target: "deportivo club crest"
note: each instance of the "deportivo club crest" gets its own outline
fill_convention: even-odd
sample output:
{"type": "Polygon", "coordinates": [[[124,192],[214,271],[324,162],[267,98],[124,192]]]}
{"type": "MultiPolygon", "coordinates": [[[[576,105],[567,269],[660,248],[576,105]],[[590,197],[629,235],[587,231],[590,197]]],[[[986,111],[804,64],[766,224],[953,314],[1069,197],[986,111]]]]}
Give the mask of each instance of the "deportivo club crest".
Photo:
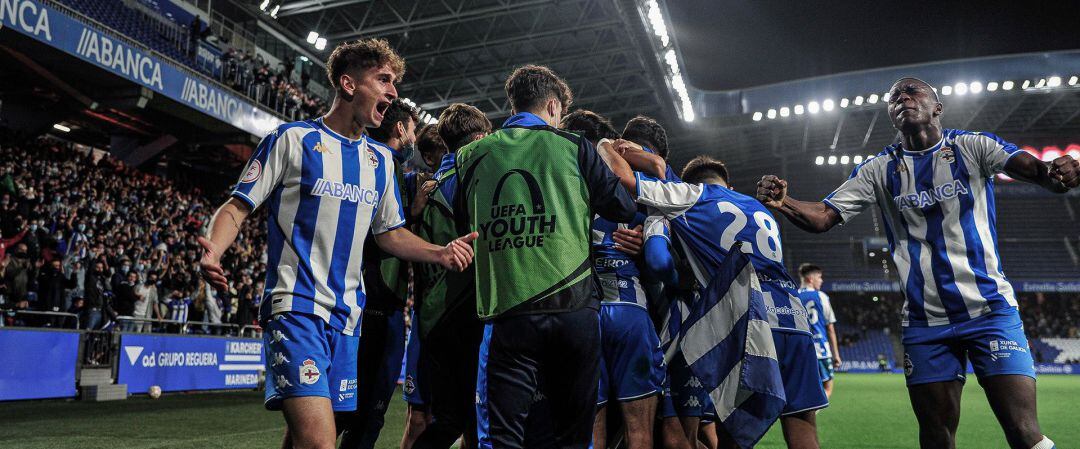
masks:
{"type": "Polygon", "coordinates": [[[369,161],[371,164],[373,168],[378,168],[379,164],[379,161],[374,151],[370,149],[367,149],[367,153],[369,161]]]}
{"type": "Polygon", "coordinates": [[[307,358],[299,368],[299,379],[302,384],[313,384],[317,382],[321,375],[320,371],[313,360],[307,358]]]}
{"type": "Polygon", "coordinates": [[[955,160],[955,156],[954,152],[951,147],[943,147],[939,152],[941,159],[947,163],[952,164],[955,160]]]}

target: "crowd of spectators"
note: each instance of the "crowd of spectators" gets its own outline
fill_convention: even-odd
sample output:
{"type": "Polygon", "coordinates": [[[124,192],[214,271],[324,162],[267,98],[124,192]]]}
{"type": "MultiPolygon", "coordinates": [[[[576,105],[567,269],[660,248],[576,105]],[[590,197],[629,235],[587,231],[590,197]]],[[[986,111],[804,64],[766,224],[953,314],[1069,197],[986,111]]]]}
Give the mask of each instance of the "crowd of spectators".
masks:
{"type": "Polygon", "coordinates": [[[1035,293],[1033,294],[1020,294],[1018,300],[1022,319],[1024,323],[1026,333],[1029,337],[1042,338],[1080,338],[1080,298],[1080,294],[1072,293],[1051,294],[1035,293]]]}
{"type": "Polygon", "coordinates": [[[298,84],[291,75],[295,70],[295,66],[291,60],[286,60],[275,69],[260,56],[231,48],[222,54],[222,62],[221,81],[258,102],[284,115],[292,121],[322,115],[329,109],[323,98],[309,93],[307,89],[310,79],[308,71],[301,67],[298,84]]]}
{"type": "MultiPolygon", "coordinates": [[[[4,311],[0,325],[75,326],[73,318],[19,313],[14,310],[75,313],[80,328],[89,329],[150,330],[154,325],[122,317],[157,318],[192,323],[231,323],[242,325],[255,323],[266,263],[264,219],[247,220],[234,246],[221,261],[232,276],[232,292],[216,294],[197,274],[200,249],[194,237],[202,231],[222,197],[210,198],[195,188],[136,170],[106,155],[45,138],[21,140],[5,137],[0,138],[0,310],[4,311]]],[[[195,325],[190,330],[212,332],[222,327],[195,325]]],[[[169,324],[169,329],[179,328],[182,324],[169,324]]]]}

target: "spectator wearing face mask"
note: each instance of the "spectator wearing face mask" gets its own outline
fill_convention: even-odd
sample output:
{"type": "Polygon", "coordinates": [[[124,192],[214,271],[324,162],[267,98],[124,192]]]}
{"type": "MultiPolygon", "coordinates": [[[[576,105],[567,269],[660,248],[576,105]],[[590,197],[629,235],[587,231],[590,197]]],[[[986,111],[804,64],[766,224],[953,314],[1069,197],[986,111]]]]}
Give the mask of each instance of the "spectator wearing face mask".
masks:
{"type": "MultiPolygon", "coordinates": [[[[60,260],[54,259],[42,267],[38,275],[38,309],[47,312],[62,312],[66,310],[64,298],[64,291],[75,286],[74,279],[65,275],[61,267],[60,260]]],[[[54,317],[44,320],[46,324],[52,327],[59,327],[63,326],[64,318],[54,317]]]]}

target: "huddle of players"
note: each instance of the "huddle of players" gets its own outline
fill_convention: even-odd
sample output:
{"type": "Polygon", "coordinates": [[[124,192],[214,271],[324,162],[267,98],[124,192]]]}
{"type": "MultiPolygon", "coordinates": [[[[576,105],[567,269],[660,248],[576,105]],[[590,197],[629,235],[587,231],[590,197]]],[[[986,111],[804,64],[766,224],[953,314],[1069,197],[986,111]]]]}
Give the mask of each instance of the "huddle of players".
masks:
{"type": "MultiPolygon", "coordinates": [[[[371,39],[339,45],[328,61],[328,75],[337,95],[327,116],[281,126],[262,141],[230,199],[215,215],[203,244],[202,274],[219,289],[229,288],[219,262],[247,216],[264,202],[269,208],[268,276],[261,315],[267,356],[267,409],[283,409],[288,427],[283,447],[331,447],[343,431],[342,447],[373,447],[400,364],[408,261],[416,264],[418,360],[406,393],[426,393],[426,407],[411,407],[410,428],[402,442],[413,447],[449,447],[459,436],[475,447],[584,447],[605,445],[606,404],[618,402],[630,448],[652,447],[654,417],[659,408],[663,447],[695,448],[710,401],[672,344],[688,301],[709,282],[731,249],[747,253],[760,279],[787,400],[781,421],[789,447],[817,447],[815,411],[829,404],[819,374],[822,370],[811,329],[830,313],[808,304],[826,297],[799,288],[784,268],[778,225],[766,205],[804,229],[820,233],[874,204],[898,215],[898,245],[908,245],[912,260],[898,259],[908,299],[905,339],[908,381],[924,447],[952,447],[965,353],[967,347],[1013,448],[1052,448],[1034,417],[1034,375],[1013,298],[990,246],[968,249],[969,270],[954,261],[950,271],[966,278],[938,277],[939,259],[955,257],[944,234],[957,233],[967,245],[992,245],[992,220],[986,220],[986,190],[977,185],[999,171],[1061,193],[1080,184],[1080,166],[1068,156],[1045,164],[997,138],[940,128],[941,104],[928,84],[908,77],[894,84],[888,107],[905,140],[854,171],[851,179],[820,204],[788,199],[786,181],[764,176],[754,198],[730,190],[726,166],[715,160],[698,156],[678,176],[666,165],[666,134],[647,117],[633,120],[620,136],[604,119],[585,110],[567,114],[573,95],[564,81],[544,66],[523,66],[508,76],[506,90],[514,115],[494,131],[481,111],[463,104],[446,108],[435,128],[416,133],[416,116],[406,110],[395,120],[396,83],[404,72],[404,62],[384,41],[371,39]],[[400,174],[408,148],[437,146],[436,133],[447,148],[441,160],[425,150],[430,165],[439,167],[432,180],[400,174]],[[959,332],[962,340],[952,342],[931,331],[959,332]],[[970,226],[955,224],[974,219],[968,209],[984,217],[970,226]],[[1010,343],[983,348],[985,337],[1010,343]],[[958,372],[942,377],[941,366],[958,372]]],[[[818,288],[821,270],[803,269],[804,286],[818,288]]],[[[713,447],[733,446],[715,425],[715,437],[704,438],[713,447]]]]}

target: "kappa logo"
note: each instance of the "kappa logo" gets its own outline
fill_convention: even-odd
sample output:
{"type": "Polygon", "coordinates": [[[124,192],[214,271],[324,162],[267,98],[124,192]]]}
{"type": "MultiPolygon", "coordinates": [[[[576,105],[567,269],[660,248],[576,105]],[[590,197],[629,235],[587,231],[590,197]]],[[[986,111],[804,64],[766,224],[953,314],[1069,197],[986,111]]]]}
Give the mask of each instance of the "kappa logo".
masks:
{"type": "Polygon", "coordinates": [[[703,388],[703,386],[699,379],[695,376],[693,376],[689,378],[689,379],[684,386],[684,387],[691,388],[703,388]]]}
{"type": "Polygon", "coordinates": [[[313,359],[305,359],[299,369],[299,376],[301,384],[314,384],[320,379],[321,374],[313,359]]]}
{"type": "Polygon", "coordinates": [[[325,145],[321,142],[317,142],[313,148],[314,151],[320,153],[331,153],[330,148],[325,145]]]}
{"type": "Polygon", "coordinates": [[[293,386],[284,375],[277,375],[275,378],[275,384],[278,389],[282,389],[293,386]]]}
{"type": "Polygon", "coordinates": [[[697,398],[697,397],[692,396],[685,402],[684,407],[691,407],[695,408],[697,407],[701,407],[701,403],[697,398]]]}
{"type": "Polygon", "coordinates": [[[258,159],[254,159],[249,166],[244,176],[241,181],[241,183],[249,183],[254,182],[261,178],[262,172],[262,164],[258,159]]]}
{"type": "Polygon", "coordinates": [[[271,331],[271,339],[273,343],[278,343],[282,341],[282,340],[287,341],[291,341],[282,331],[276,330],[271,331]]]}
{"type": "Polygon", "coordinates": [[[289,359],[282,353],[278,352],[273,354],[274,359],[270,367],[275,367],[290,362],[289,359]]]}

